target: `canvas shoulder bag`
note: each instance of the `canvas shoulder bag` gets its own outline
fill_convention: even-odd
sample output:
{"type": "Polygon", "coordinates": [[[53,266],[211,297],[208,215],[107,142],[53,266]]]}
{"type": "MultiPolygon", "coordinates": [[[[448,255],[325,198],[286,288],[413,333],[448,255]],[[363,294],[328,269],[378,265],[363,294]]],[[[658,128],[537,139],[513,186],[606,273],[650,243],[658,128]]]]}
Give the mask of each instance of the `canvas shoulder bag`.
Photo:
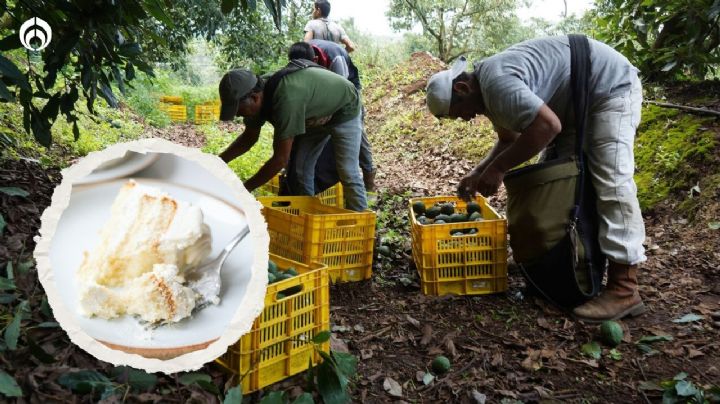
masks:
{"type": "Polygon", "coordinates": [[[586,130],[589,104],[589,90],[588,86],[590,73],[589,42],[584,35],[569,35],[571,55],[571,86],[576,125],[575,154],[568,158],[551,160],[510,171],[503,180],[508,194],[507,210],[508,228],[513,256],[530,286],[556,305],[569,309],[585,302],[599,293],[606,264],[606,257],[601,253],[598,240],[596,198],[583,152],[583,143],[586,130]]]}

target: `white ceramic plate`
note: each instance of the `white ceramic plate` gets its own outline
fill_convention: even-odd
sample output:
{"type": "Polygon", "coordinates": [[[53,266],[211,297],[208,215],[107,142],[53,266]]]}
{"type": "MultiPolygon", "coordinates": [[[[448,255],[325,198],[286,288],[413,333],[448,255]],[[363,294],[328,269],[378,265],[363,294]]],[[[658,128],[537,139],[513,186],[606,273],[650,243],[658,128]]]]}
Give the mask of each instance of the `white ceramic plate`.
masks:
{"type": "Polygon", "coordinates": [[[114,179],[126,177],[144,169],[154,163],[159,157],[159,153],[139,153],[128,151],[124,156],[118,159],[112,160],[102,164],[91,173],[85,177],[74,182],[74,184],[82,185],[87,184],[91,184],[114,179]]]}
{"type": "MultiPolygon", "coordinates": [[[[118,180],[104,183],[75,188],[68,207],[62,215],[50,249],[50,260],[59,292],[64,305],[74,316],[81,328],[96,340],[124,347],[144,349],[180,349],[208,343],[220,337],[236,311],[247,290],[254,253],[252,237],[248,237],[235,248],[225,263],[221,274],[222,284],[220,295],[221,303],[204,308],[191,317],[178,323],[159,327],[149,332],[145,331],[136,319],[130,316],[109,320],[85,317],[79,314],[78,287],[74,275],[82,260],[83,251],[92,249],[97,243],[99,231],[110,216],[110,208],[120,188],[127,180],[118,180]]],[[[245,215],[239,208],[202,191],[180,185],[155,180],[137,179],[138,183],[157,187],[175,198],[199,206],[202,210],[205,222],[211,229],[212,251],[207,260],[217,256],[224,247],[246,224],[245,215]]]]}

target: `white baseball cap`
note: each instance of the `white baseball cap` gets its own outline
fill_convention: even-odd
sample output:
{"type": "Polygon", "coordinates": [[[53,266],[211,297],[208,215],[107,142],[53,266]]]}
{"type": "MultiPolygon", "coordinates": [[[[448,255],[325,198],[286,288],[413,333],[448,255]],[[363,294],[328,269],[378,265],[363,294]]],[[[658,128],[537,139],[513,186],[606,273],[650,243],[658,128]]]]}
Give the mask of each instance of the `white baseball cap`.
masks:
{"type": "Polygon", "coordinates": [[[428,81],[426,89],[426,103],[431,113],[437,117],[447,116],[449,112],[452,94],[452,83],[454,79],[458,77],[461,73],[465,71],[467,64],[466,58],[462,56],[455,61],[450,69],[434,74],[428,81]]]}

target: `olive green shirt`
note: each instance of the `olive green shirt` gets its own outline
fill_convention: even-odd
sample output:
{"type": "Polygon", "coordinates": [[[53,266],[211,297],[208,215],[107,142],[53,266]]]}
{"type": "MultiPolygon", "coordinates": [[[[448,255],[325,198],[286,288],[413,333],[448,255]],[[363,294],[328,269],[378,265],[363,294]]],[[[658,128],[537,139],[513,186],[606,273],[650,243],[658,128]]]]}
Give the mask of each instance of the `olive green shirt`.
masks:
{"type": "MultiPolygon", "coordinates": [[[[359,115],[361,110],[360,100],[354,85],[346,79],[328,70],[313,67],[309,67],[285,76],[278,85],[272,100],[273,104],[272,114],[268,120],[275,127],[275,140],[284,140],[321,128],[328,128],[348,121],[359,115]]],[[[266,122],[262,117],[245,119],[245,125],[255,127],[260,127],[266,122]]]]}

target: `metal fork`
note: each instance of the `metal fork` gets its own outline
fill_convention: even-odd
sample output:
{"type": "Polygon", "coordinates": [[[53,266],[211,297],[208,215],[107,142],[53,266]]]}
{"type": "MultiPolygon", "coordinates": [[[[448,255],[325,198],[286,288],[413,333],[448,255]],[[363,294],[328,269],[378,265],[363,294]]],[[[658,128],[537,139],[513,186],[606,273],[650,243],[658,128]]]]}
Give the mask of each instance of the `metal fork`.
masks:
{"type": "Polygon", "coordinates": [[[241,241],[249,234],[249,227],[246,225],[244,229],[231,240],[215,259],[203,265],[198,267],[187,275],[188,285],[186,285],[200,295],[200,297],[196,305],[196,309],[202,308],[210,303],[218,304],[219,300],[219,295],[221,284],[220,272],[225,261],[229,255],[237,245],[241,241]]]}

